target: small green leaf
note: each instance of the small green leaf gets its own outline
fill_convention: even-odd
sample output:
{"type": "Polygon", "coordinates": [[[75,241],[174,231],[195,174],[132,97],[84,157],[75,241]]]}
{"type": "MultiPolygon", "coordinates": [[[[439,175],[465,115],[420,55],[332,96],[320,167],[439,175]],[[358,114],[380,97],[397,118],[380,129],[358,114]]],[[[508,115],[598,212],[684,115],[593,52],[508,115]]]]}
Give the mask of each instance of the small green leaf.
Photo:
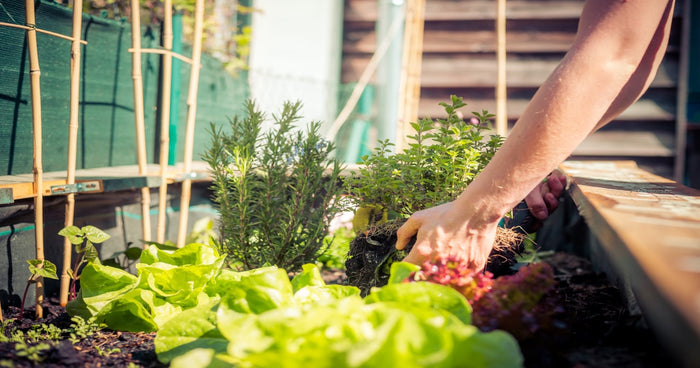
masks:
{"type": "Polygon", "coordinates": [[[116,258],[110,258],[102,261],[102,264],[106,266],[117,268],[121,268],[121,266],[117,260],[116,258]]]}
{"type": "Polygon", "coordinates": [[[58,234],[67,238],[73,245],[82,244],[83,240],[83,233],[78,227],[74,226],[68,226],[59,231],[58,234]]]}
{"type": "Polygon", "coordinates": [[[125,255],[127,259],[132,260],[138,260],[140,257],[142,252],[142,248],[134,247],[130,247],[125,251],[125,255]]]}
{"type": "Polygon", "coordinates": [[[101,243],[105,241],[111,237],[109,235],[96,227],[89,225],[82,227],[82,230],[85,237],[90,241],[94,243],[101,243]]]}
{"type": "Polygon", "coordinates": [[[33,259],[35,260],[28,260],[29,266],[29,271],[34,275],[40,276],[45,278],[58,279],[57,274],[57,269],[55,265],[51,262],[46,260],[33,259]]]}

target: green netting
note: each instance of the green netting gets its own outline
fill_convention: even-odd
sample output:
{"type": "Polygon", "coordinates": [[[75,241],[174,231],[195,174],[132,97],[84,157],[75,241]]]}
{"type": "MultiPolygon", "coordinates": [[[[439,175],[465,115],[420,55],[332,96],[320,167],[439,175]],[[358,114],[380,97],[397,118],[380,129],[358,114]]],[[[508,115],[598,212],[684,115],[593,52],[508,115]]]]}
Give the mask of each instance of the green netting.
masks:
{"type": "MultiPolygon", "coordinates": [[[[83,19],[83,39],[89,42],[82,49],[80,113],[77,169],[137,164],[136,156],[131,63],[131,25],[127,22],[118,22],[85,15],[83,19]]],[[[28,57],[25,30],[0,26],[0,146],[0,175],[32,173],[33,164],[31,94],[28,57]]],[[[43,167],[45,172],[66,170],[68,138],[71,41],[44,34],[38,34],[39,61],[41,72],[43,167]]],[[[223,123],[230,117],[240,112],[244,101],[249,95],[246,74],[242,72],[237,78],[224,71],[220,62],[207,55],[203,55],[199,86],[194,158],[198,159],[208,144],[209,137],[207,131],[210,122],[223,123]]],[[[148,160],[152,164],[158,162],[159,120],[157,116],[160,58],[158,54],[144,54],[142,68],[148,160]]],[[[72,10],[58,4],[43,1],[37,4],[36,21],[38,28],[71,36],[72,10]]],[[[182,161],[190,66],[185,64],[181,69],[181,78],[176,161],[182,161]]],[[[16,0],[0,0],[0,22],[25,24],[24,2],[16,0]]],[[[157,48],[160,36],[157,29],[145,27],[142,36],[142,48],[157,48]]],[[[191,50],[185,46],[186,55],[191,50]]]]}

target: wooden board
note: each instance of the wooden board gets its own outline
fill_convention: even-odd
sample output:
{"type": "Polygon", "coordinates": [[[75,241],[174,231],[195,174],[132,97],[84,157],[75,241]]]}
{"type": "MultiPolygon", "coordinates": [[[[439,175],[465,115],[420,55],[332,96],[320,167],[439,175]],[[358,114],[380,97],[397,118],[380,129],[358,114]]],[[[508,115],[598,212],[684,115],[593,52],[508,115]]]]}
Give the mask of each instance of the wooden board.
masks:
{"type": "MultiPolygon", "coordinates": [[[[477,88],[495,87],[497,71],[496,67],[495,56],[437,55],[425,55],[422,62],[421,83],[422,87],[435,88],[459,88],[467,86],[477,88]]],[[[540,86],[560,62],[560,57],[525,57],[509,57],[507,61],[507,84],[509,88],[519,88],[536,87],[540,86]]],[[[668,56],[661,64],[656,76],[651,85],[652,88],[674,88],[677,83],[677,62],[673,56],[668,56]]],[[[347,55],[342,62],[342,83],[356,83],[369,60],[369,55],[347,55]]]]}
{"type": "Polygon", "coordinates": [[[571,195],[590,229],[596,237],[619,273],[629,284],[648,320],[663,342],[689,367],[700,362],[700,356],[697,348],[700,344],[700,191],[690,188],[639,169],[633,162],[583,162],[569,161],[561,165],[562,170],[571,178],[571,195]]]}
{"type": "MultiPolygon", "coordinates": [[[[426,2],[425,21],[468,20],[480,20],[485,18],[495,19],[496,9],[495,2],[486,0],[455,1],[451,0],[431,0],[426,2]]],[[[557,1],[554,7],[550,1],[509,1],[506,13],[507,18],[512,19],[576,19],[580,16],[584,0],[569,0],[567,1],[557,1]]],[[[355,22],[372,22],[377,20],[377,0],[351,0],[346,2],[345,13],[345,20],[355,22]]]]}
{"type": "MultiPolygon", "coordinates": [[[[151,163],[148,167],[148,175],[139,175],[138,165],[118,166],[76,170],[76,183],[99,182],[99,188],[93,192],[124,190],[146,187],[156,187],[160,186],[159,166],[151,163]]],[[[12,190],[14,200],[34,197],[33,174],[16,175],[0,176],[0,188],[8,188],[12,190]]],[[[52,187],[66,185],[66,171],[48,172],[43,175],[43,196],[56,195],[55,190],[52,194],[52,187]]],[[[208,165],[203,162],[193,162],[191,179],[196,180],[210,180],[208,173],[208,165]]],[[[183,180],[185,174],[181,163],[170,167],[167,180],[171,183],[183,180]]]]}

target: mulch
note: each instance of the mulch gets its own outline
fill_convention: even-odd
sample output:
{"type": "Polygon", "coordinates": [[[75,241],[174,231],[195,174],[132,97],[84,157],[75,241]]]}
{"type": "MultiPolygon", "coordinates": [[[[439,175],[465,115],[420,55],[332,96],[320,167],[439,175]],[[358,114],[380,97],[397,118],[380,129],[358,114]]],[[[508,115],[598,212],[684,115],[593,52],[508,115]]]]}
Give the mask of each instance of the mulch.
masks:
{"type": "MultiPolygon", "coordinates": [[[[629,314],[625,302],[618,289],[607,282],[604,274],[595,272],[588,260],[565,253],[556,253],[545,260],[553,267],[558,284],[556,294],[564,302],[566,327],[564,333],[556,336],[542,336],[534,341],[520,343],[528,367],[616,368],[673,367],[674,362],[645,324],[641,316],[629,314]]],[[[150,368],[167,366],[157,361],[153,343],[155,333],[135,333],[101,330],[74,344],[67,339],[52,343],[50,348],[42,356],[44,361],[37,363],[18,357],[14,343],[0,343],[0,367],[132,367],[136,366],[150,368]]],[[[30,318],[18,319],[18,308],[10,307],[3,312],[4,318],[17,318],[7,326],[28,331],[35,324],[53,324],[61,328],[67,328],[71,322],[64,309],[56,304],[54,300],[49,300],[45,308],[45,319],[35,320],[30,318]]],[[[328,270],[323,272],[324,278],[328,284],[343,284],[347,281],[344,272],[339,270],[328,270]]],[[[33,315],[27,312],[26,317],[33,315]]]]}

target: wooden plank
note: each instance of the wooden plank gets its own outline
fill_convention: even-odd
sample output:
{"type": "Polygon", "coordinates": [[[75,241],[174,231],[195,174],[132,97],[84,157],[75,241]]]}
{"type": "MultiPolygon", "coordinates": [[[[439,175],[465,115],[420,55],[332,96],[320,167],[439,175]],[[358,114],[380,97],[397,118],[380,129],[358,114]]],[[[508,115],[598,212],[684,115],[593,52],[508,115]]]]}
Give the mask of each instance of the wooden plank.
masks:
{"type": "MultiPolygon", "coordinates": [[[[425,53],[494,53],[496,42],[493,21],[486,22],[480,21],[454,21],[452,22],[434,22],[425,24],[423,49],[425,53]]],[[[536,23],[525,21],[508,20],[507,25],[507,32],[506,45],[509,53],[566,53],[573,42],[577,28],[577,21],[550,20],[536,23]]],[[[376,42],[373,23],[350,24],[344,28],[343,52],[347,54],[365,53],[370,54],[376,50],[376,42]]],[[[677,22],[672,24],[671,34],[667,52],[675,53],[679,50],[680,34],[680,26],[677,22]]]]}
{"type": "Polygon", "coordinates": [[[572,155],[581,156],[620,156],[635,157],[639,156],[650,157],[675,157],[675,136],[674,131],[652,131],[648,130],[634,131],[613,130],[611,131],[599,131],[594,133],[583,141],[574,151],[572,155]]]}
{"type": "MultiPolygon", "coordinates": [[[[104,191],[124,190],[138,188],[142,186],[153,187],[160,187],[159,170],[159,165],[152,164],[147,166],[147,175],[140,174],[139,166],[135,165],[119,166],[76,170],[76,182],[84,182],[97,180],[101,181],[101,186],[104,191]]],[[[0,176],[0,188],[7,188],[12,189],[14,200],[34,197],[33,188],[33,174],[19,174],[17,175],[0,176]]],[[[188,176],[184,171],[182,162],[170,167],[167,173],[168,184],[183,181],[186,176],[191,180],[202,181],[210,180],[208,164],[200,161],[192,162],[191,171],[188,176]]],[[[44,196],[52,195],[51,187],[59,185],[67,185],[66,171],[44,173],[43,188],[42,192],[44,196]]]]}
{"type": "MultiPolygon", "coordinates": [[[[461,56],[425,55],[422,65],[421,82],[422,87],[439,88],[452,88],[467,87],[478,88],[495,87],[497,70],[494,56],[461,56]]],[[[517,87],[518,88],[537,87],[542,83],[560,62],[560,57],[537,58],[509,57],[507,63],[507,83],[509,88],[517,87]]],[[[654,80],[651,85],[652,88],[671,88],[676,86],[677,80],[677,59],[672,56],[664,59],[654,80]]],[[[370,57],[363,55],[350,55],[343,58],[342,65],[342,83],[356,82],[368,61],[370,57]]]]}
{"type": "MultiPolygon", "coordinates": [[[[510,19],[535,20],[569,19],[578,20],[583,8],[584,0],[540,1],[531,1],[523,0],[515,1],[511,0],[507,2],[506,17],[510,19]]],[[[495,13],[496,9],[494,1],[484,0],[456,1],[452,0],[427,0],[425,17],[426,21],[470,20],[475,21],[486,19],[495,19],[495,13]]],[[[377,0],[351,0],[346,1],[344,18],[346,22],[375,22],[377,18],[377,0]]],[[[680,16],[682,12],[682,2],[677,2],[674,16],[680,16]]]]}
{"type": "MultiPolygon", "coordinates": [[[[426,21],[467,20],[495,19],[495,5],[493,1],[481,0],[477,1],[427,0],[425,16],[426,21]]],[[[576,19],[580,16],[584,0],[569,0],[567,1],[557,1],[555,7],[548,1],[509,1],[506,13],[507,18],[512,19],[576,19]]],[[[346,2],[345,13],[345,20],[351,22],[374,22],[377,18],[377,0],[352,0],[346,2]]]]}
{"type": "Polygon", "coordinates": [[[620,164],[613,162],[578,162],[570,161],[561,165],[562,170],[571,178],[571,195],[580,212],[619,275],[630,288],[645,313],[645,317],[663,344],[680,360],[681,366],[694,367],[700,360],[700,352],[697,348],[700,344],[700,191],[690,188],[644,171],[632,164],[620,164]]]}
{"type": "MultiPolygon", "coordinates": [[[[478,89],[471,91],[465,88],[453,89],[438,89],[422,88],[419,112],[420,117],[445,118],[446,114],[443,107],[438,103],[448,101],[451,94],[463,97],[468,106],[461,110],[467,116],[472,111],[486,110],[495,114],[496,108],[495,99],[491,90],[478,89]]],[[[652,120],[657,121],[675,121],[675,97],[672,89],[657,89],[649,91],[639,100],[620,115],[617,120],[638,121],[652,120]]],[[[519,91],[515,92],[509,91],[507,111],[509,120],[515,120],[521,115],[535,90],[535,88],[527,91],[519,91]]]]}

